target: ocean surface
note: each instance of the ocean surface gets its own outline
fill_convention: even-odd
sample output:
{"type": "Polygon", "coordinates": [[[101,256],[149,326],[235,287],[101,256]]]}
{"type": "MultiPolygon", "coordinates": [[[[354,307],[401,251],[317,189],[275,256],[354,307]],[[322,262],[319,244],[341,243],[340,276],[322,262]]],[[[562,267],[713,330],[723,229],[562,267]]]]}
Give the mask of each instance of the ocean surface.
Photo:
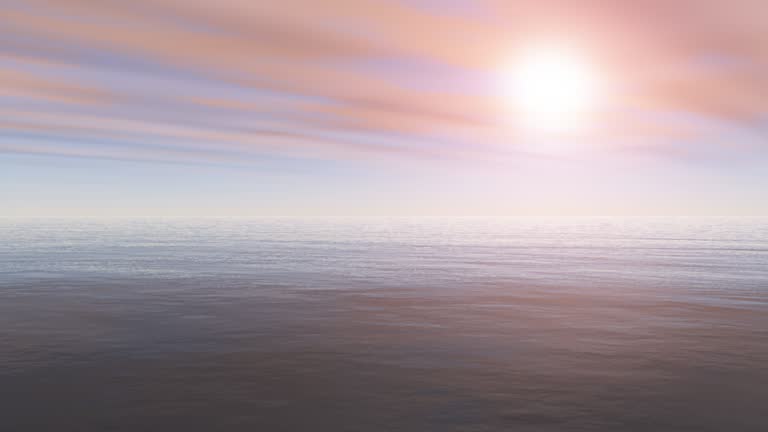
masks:
{"type": "Polygon", "coordinates": [[[710,219],[430,220],[260,220],[4,221],[0,222],[0,431],[584,431],[768,431],[768,219],[710,219]]]}

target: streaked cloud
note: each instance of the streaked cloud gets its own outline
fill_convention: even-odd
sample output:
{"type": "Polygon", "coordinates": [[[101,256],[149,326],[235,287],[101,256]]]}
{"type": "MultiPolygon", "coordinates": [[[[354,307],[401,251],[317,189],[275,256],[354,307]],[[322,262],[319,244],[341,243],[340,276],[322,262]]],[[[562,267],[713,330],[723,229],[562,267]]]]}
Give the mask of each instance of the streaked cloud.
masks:
{"type": "Polygon", "coordinates": [[[572,1],[456,1],[298,0],[264,1],[229,0],[192,2],[181,0],[28,0],[5,2],[0,15],[0,151],[161,160],[256,162],[264,156],[342,160],[421,158],[428,159],[461,158],[490,159],[526,156],[527,151],[499,99],[498,74],[509,56],[519,47],[545,38],[575,45],[589,53],[611,82],[612,106],[601,118],[600,130],[586,139],[608,141],[629,152],[639,142],[665,156],[676,152],[664,150],[669,142],[710,134],[723,126],[763,133],[768,110],[768,32],[764,31],[768,5],[765,1],[572,1]]]}

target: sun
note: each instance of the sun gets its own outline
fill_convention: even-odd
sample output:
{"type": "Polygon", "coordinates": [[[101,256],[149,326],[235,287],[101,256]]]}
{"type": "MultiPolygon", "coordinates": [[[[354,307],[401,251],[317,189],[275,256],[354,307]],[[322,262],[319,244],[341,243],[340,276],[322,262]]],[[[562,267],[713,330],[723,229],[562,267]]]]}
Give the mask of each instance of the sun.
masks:
{"type": "Polygon", "coordinates": [[[584,58],[575,53],[559,49],[541,48],[527,51],[516,60],[506,74],[505,81],[506,97],[513,107],[517,118],[527,127],[537,131],[561,132],[578,130],[586,126],[588,114],[595,109],[601,96],[595,71],[584,58]]]}

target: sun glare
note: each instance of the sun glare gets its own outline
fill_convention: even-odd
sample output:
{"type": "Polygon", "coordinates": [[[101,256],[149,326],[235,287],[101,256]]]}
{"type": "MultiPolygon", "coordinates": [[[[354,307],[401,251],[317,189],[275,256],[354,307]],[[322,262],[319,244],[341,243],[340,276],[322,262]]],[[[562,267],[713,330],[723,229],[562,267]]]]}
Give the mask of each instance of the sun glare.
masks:
{"type": "Polygon", "coordinates": [[[589,113],[596,105],[599,97],[595,73],[585,60],[569,52],[542,49],[531,51],[520,57],[512,66],[512,70],[505,79],[509,80],[506,84],[507,97],[513,106],[517,117],[528,127],[538,131],[572,131],[584,127],[589,113]]]}

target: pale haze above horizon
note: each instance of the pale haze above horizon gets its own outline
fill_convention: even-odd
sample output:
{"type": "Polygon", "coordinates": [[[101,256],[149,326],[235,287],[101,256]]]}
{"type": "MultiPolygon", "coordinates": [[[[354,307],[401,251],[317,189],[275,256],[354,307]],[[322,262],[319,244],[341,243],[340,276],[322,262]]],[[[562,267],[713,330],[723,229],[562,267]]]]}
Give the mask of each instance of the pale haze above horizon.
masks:
{"type": "Polygon", "coordinates": [[[0,217],[417,216],[768,216],[768,1],[629,1],[376,0],[187,1],[171,0],[98,1],[3,1],[0,24],[0,217]]]}

